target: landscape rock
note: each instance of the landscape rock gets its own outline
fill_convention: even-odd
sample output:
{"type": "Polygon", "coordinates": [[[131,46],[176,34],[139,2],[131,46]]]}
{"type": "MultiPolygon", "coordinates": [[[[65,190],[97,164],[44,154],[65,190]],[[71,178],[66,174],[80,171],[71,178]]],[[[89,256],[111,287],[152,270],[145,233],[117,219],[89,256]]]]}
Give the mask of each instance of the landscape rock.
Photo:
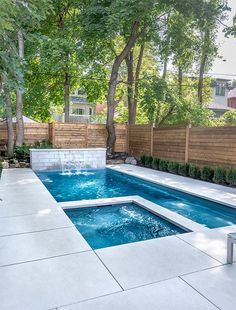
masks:
{"type": "Polygon", "coordinates": [[[3,169],[9,169],[9,162],[7,161],[3,161],[2,164],[3,169]]]}
{"type": "Polygon", "coordinates": [[[20,169],[21,168],[29,168],[30,166],[30,164],[26,162],[19,162],[20,169]]]}
{"type": "Polygon", "coordinates": [[[125,161],[126,164],[137,165],[137,160],[133,157],[127,157],[125,161]]]}
{"type": "Polygon", "coordinates": [[[124,164],[124,160],[118,159],[108,159],[107,162],[108,165],[111,165],[124,164]]]}

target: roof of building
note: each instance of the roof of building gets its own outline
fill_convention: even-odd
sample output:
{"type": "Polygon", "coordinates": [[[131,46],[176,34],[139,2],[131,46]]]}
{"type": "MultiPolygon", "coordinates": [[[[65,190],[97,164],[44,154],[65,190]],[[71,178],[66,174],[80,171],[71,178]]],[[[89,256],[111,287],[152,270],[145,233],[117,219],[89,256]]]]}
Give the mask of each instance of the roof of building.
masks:
{"type": "MultiPolygon", "coordinates": [[[[38,122],[28,117],[24,116],[23,117],[23,122],[26,123],[36,123],[38,122]]],[[[16,117],[13,117],[12,120],[13,123],[16,123],[16,117]]]]}
{"type": "Polygon", "coordinates": [[[235,89],[230,90],[228,94],[228,98],[236,98],[236,88],[233,88],[235,89]]]}

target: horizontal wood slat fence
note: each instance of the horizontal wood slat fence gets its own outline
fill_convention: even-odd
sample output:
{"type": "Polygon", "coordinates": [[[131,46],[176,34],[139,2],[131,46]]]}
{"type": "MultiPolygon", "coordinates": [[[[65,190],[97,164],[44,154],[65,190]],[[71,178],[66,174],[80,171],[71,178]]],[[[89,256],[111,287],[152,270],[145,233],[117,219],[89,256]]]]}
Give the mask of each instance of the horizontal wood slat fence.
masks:
{"type": "MultiPolygon", "coordinates": [[[[24,140],[25,144],[33,144],[38,141],[49,140],[55,148],[87,148],[106,147],[106,143],[107,135],[106,126],[102,124],[80,124],[72,123],[68,124],[62,123],[25,123],[25,133],[24,140]]],[[[115,146],[115,152],[127,152],[127,125],[115,125],[116,134],[117,138],[115,146]]],[[[7,138],[7,129],[6,124],[0,124],[0,150],[6,150],[7,138]]],[[[16,137],[16,126],[14,126],[15,135],[16,137]]]]}
{"type": "MultiPolygon", "coordinates": [[[[236,126],[226,127],[214,127],[208,128],[184,126],[175,126],[158,128],[154,128],[149,125],[115,125],[116,137],[115,152],[126,152],[133,156],[138,157],[143,154],[180,162],[186,162],[195,163],[199,165],[209,165],[236,166],[236,126]]],[[[25,144],[32,144],[38,141],[49,140],[55,148],[85,148],[106,147],[106,143],[107,135],[106,126],[102,124],[93,124],[35,123],[25,123],[25,144]]],[[[0,124],[0,150],[6,150],[7,136],[7,131],[6,124],[0,124]]],[[[16,127],[13,128],[16,132],[16,127]]]]}
{"type": "Polygon", "coordinates": [[[208,128],[185,126],[176,126],[157,128],[147,125],[133,125],[129,127],[129,154],[139,158],[142,154],[155,156],[161,158],[181,162],[186,162],[198,164],[199,166],[208,165],[215,166],[219,165],[226,166],[236,166],[236,126],[224,127],[212,127],[208,128]]]}

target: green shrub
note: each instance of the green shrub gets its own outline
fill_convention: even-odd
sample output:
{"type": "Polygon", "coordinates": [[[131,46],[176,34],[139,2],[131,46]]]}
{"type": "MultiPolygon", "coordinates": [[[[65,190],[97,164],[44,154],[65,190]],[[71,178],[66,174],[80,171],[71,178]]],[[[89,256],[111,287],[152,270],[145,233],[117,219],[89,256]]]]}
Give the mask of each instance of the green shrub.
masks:
{"type": "Polygon", "coordinates": [[[153,157],[151,156],[146,156],[145,161],[145,167],[151,168],[152,167],[153,157]]]}
{"type": "Polygon", "coordinates": [[[179,163],[177,162],[169,162],[168,165],[168,170],[169,172],[177,174],[178,173],[179,163]]]}
{"type": "Polygon", "coordinates": [[[199,179],[201,175],[201,172],[199,167],[193,164],[190,164],[189,167],[189,176],[196,179],[199,179]]]}
{"type": "Polygon", "coordinates": [[[33,146],[34,148],[43,149],[48,149],[52,148],[52,145],[49,140],[43,140],[41,141],[37,141],[33,146]]]}
{"type": "Polygon", "coordinates": [[[142,166],[145,166],[146,159],[146,155],[141,155],[140,157],[140,161],[142,166]]]}
{"type": "Polygon", "coordinates": [[[159,165],[160,159],[155,157],[154,159],[153,157],[152,167],[153,169],[158,170],[159,169],[159,165]]]}
{"type": "Polygon", "coordinates": [[[212,169],[212,168],[208,166],[204,166],[201,170],[201,179],[205,181],[209,181],[211,182],[213,178],[214,174],[214,169],[212,169]]]}
{"type": "Polygon", "coordinates": [[[228,169],[226,172],[226,181],[229,185],[234,186],[236,186],[236,168],[230,168],[232,169],[228,169]]]}
{"type": "Polygon", "coordinates": [[[218,184],[222,184],[226,183],[226,169],[222,167],[219,167],[215,168],[214,174],[213,181],[214,182],[218,184]]]}
{"type": "Polygon", "coordinates": [[[32,148],[32,146],[23,144],[22,146],[16,146],[15,149],[15,158],[18,159],[28,159],[30,156],[30,148],[32,148]]]}
{"type": "Polygon", "coordinates": [[[168,167],[169,161],[168,160],[164,160],[160,159],[159,164],[159,169],[162,171],[168,171],[168,167]]]}
{"type": "Polygon", "coordinates": [[[36,142],[32,145],[28,145],[24,144],[21,146],[16,146],[15,149],[15,158],[17,159],[21,159],[26,160],[24,159],[29,159],[30,155],[30,150],[31,148],[42,149],[47,149],[52,148],[52,146],[50,142],[46,140],[42,140],[44,141],[38,141],[36,142]]]}
{"type": "Polygon", "coordinates": [[[2,165],[2,161],[0,159],[0,177],[2,172],[3,166],[2,165]]]}
{"type": "Polygon", "coordinates": [[[178,169],[178,174],[182,176],[188,176],[189,174],[189,164],[187,163],[180,163],[178,169]]]}

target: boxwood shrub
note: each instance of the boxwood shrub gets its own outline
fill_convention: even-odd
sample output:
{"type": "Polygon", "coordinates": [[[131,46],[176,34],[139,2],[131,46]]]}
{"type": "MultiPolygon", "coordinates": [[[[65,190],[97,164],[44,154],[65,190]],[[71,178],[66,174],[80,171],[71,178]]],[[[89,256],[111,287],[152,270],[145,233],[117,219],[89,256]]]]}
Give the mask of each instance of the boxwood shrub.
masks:
{"type": "Polygon", "coordinates": [[[189,167],[189,176],[193,178],[199,179],[201,175],[201,172],[199,167],[193,164],[190,164],[189,167]]]}
{"type": "Polygon", "coordinates": [[[152,168],[156,170],[160,169],[159,168],[159,165],[160,159],[156,157],[154,157],[152,163],[152,168]]]}
{"type": "Polygon", "coordinates": [[[168,171],[168,167],[169,161],[167,160],[160,159],[159,164],[159,169],[162,171],[168,171]]]}
{"type": "Polygon", "coordinates": [[[146,156],[145,161],[145,166],[151,168],[152,167],[153,157],[151,156],[146,156]]]}
{"type": "MultiPolygon", "coordinates": [[[[189,176],[193,178],[216,183],[219,184],[228,184],[232,186],[236,186],[236,168],[227,169],[223,167],[219,167],[213,168],[209,166],[205,166],[200,169],[197,165],[193,164],[185,163],[180,163],[167,160],[156,157],[148,156],[144,154],[140,156],[140,161],[141,165],[150,168],[163,171],[181,175],[182,176],[189,176]]],[[[0,171],[1,169],[1,163],[0,165],[0,171]]]]}
{"type": "Polygon", "coordinates": [[[201,170],[201,178],[202,180],[212,182],[212,181],[214,174],[214,169],[208,166],[204,166],[201,170]]]}
{"type": "Polygon", "coordinates": [[[180,163],[178,169],[178,174],[182,176],[189,176],[189,164],[187,163],[180,163]]]}
{"type": "Polygon", "coordinates": [[[226,182],[226,169],[222,167],[216,167],[214,171],[214,174],[213,181],[218,184],[225,184],[226,182]]]}
{"type": "Polygon", "coordinates": [[[146,155],[141,155],[140,157],[140,161],[142,166],[145,166],[146,159],[146,155]]]}
{"type": "Polygon", "coordinates": [[[168,170],[169,172],[177,174],[178,173],[179,163],[177,162],[169,162],[168,165],[168,170]]]}
{"type": "Polygon", "coordinates": [[[229,185],[234,186],[236,186],[236,169],[234,168],[230,168],[232,169],[228,169],[226,173],[226,181],[229,185]]]}

